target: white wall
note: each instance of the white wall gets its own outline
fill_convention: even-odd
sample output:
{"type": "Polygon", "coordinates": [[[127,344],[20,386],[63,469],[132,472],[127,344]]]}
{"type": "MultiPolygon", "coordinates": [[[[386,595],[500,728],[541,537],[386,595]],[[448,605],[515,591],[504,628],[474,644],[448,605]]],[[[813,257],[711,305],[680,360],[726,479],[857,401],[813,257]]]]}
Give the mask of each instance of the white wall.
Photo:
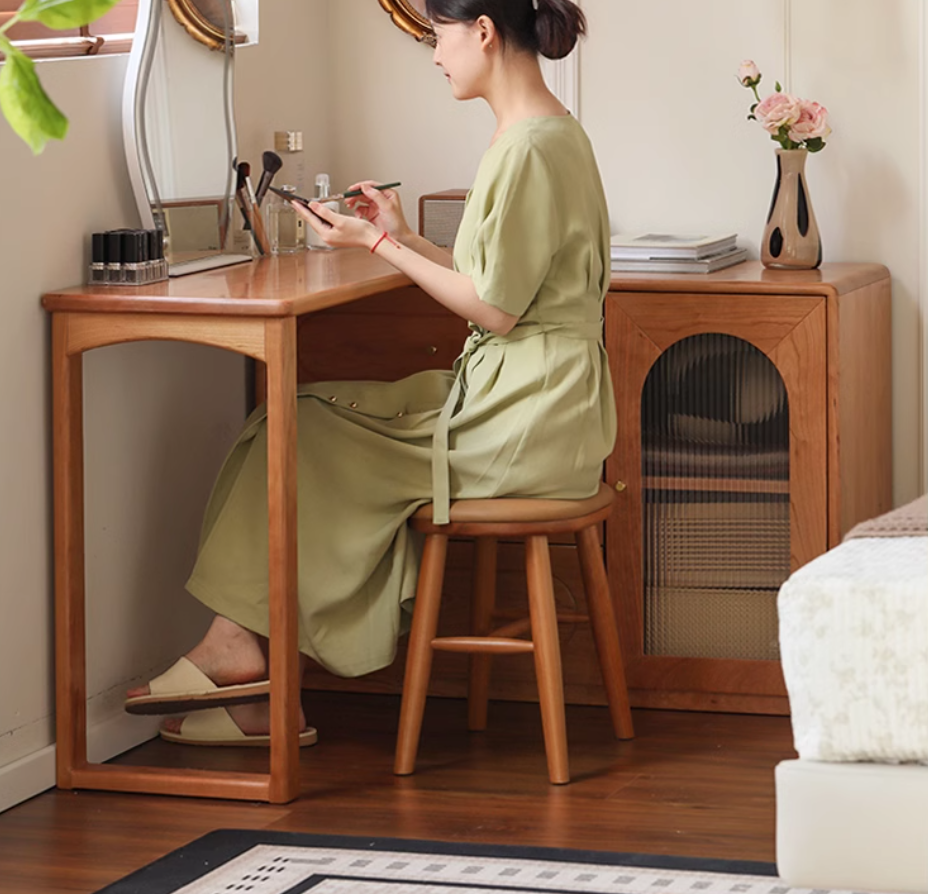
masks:
{"type": "MultiPolygon", "coordinates": [[[[5,416],[0,458],[0,810],[53,784],[53,705],[51,447],[48,320],[38,301],[43,291],[83,282],[90,232],[139,224],[123,155],[120,113],[125,56],[37,63],[45,89],[72,121],[64,143],[52,143],[36,158],[0,120],[0,162],[4,173],[0,206],[0,262],[4,319],[0,332],[0,400],[5,416]]],[[[202,510],[215,473],[244,418],[244,376],[241,358],[213,349],[174,343],[151,343],[100,349],[85,358],[86,515],[90,742],[97,759],[147,736],[152,722],[124,715],[120,708],[125,686],[148,677],[197,640],[209,616],[183,589],[195,550],[202,510]]],[[[288,4],[264,3],[261,45],[240,51],[238,62],[240,157],[260,166],[260,152],[271,147],[274,129],[303,129],[314,154],[324,158],[329,135],[305,99],[304,85],[323,81],[326,53],[305,54],[306,39],[326,33],[326,0],[294,0],[288,4]]]]}
{"type": "MultiPolygon", "coordinates": [[[[774,145],[756,123],[745,120],[752,96],[735,78],[740,60],[753,57],[764,73],[763,94],[777,81],[830,107],[834,132],[824,153],[810,157],[806,173],[828,261],[876,261],[888,265],[894,277],[894,425],[895,499],[898,504],[923,492],[924,373],[920,359],[923,308],[928,300],[924,198],[925,118],[928,114],[924,85],[925,31],[923,0],[852,0],[583,0],[591,31],[580,52],[580,117],[597,150],[615,231],[734,229],[756,258],[774,181],[774,145]]],[[[440,73],[432,67],[430,50],[392,27],[375,0],[338,0],[332,4],[333,98],[341,111],[336,132],[337,180],[346,181],[366,176],[402,180],[407,212],[413,218],[420,193],[469,185],[478,160],[492,133],[493,120],[481,104],[455,104],[440,73]]]]}
{"type": "MultiPolygon", "coordinates": [[[[921,438],[926,429],[920,341],[928,298],[925,57],[927,28],[921,0],[710,0],[584,0],[592,32],[581,53],[579,114],[597,149],[616,230],[734,228],[756,255],[773,181],[773,144],[745,117],[750,95],[734,79],[739,60],[753,56],[767,76],[830,106],[835,132],[826,150],[809,161],[809,182],[828,260],[880,261],[894,272],[895,486],[897,503],[924,489],[921,438]]],[[[89,232],[137,223],[122,152],[119,116],[124,57],[41,63],[45,88],[72,118],[71,134],[35,159],[0,121],[0,150],[4,187],[0,208],[0,267],[3,271],[4,326],[0,328],[0,404],[7,410],[0,455],[0,809],[52,783],[51,527],[48,323],[38,301],[42,291],[82,281],[89,232]]],[[[218,351],[185,345],[151,344],[105,349],[86,358],[87,521],[91,719],[102,747],[117,748],[148,730],[118,710],[124,687],[166,663],[197,636],[207,618],[183,592],[205,495],[242,416],[241,362],[218,351]]],[[[362,177],[401,181],[411,219],[421,193],[469,185],[493,128],[492,116],[481,104],[455,104],[427,49],[393,27],[376,0],[265,0],[261,8],[261,44],[240,52],[236,63],[239,154],[257,169],[275,130],[302,130],[305,151],[286,158],[285,177],[308,190],[315,172],[329,170],[336,188],[362,177]]]]}

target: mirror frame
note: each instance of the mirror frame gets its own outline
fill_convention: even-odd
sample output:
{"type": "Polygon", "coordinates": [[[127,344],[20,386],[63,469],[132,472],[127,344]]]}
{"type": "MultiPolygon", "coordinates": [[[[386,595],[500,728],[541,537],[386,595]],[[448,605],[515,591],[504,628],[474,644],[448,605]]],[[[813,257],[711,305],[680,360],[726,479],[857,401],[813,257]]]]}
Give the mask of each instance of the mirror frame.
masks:
{"type": "Polygon", "coordinates": [[[395,25],[412,36],[418,41],[434,47],[435,39],[431,26],[428,20],[416,10],[412,6],[407,0],[379,0],[380,4],[386,12],[390,14],[395,25]]]}
{"type": "Polygon", "coordinates": [[[169,7],[176,20],[181,24],[190,36],[214,50],[224,49],[226,41],[224,31],[208,20],[196,6],[195,0],[168,0],[169,7]]]}

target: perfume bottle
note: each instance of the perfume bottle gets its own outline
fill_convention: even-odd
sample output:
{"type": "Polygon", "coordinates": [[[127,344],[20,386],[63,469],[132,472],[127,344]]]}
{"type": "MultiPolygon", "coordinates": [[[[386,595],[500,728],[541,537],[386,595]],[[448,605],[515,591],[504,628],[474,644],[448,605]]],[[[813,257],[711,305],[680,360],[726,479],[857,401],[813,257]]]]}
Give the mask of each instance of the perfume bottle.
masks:
{"type": "MultiPolygon", "coordinates": [[[[319,173],[315,179],[315,185],[316,189],[315,200],[323,203],[325,207],[337,213],[340,211],[339,201],[325,202],[330,194],[330,178],[328,174],[324,173],[319,173]]],[[[306,235],[307,241],[307,246],[311,249],[329,250],[333,248],[325,243],[312,227],[308,227],[306,235]]]]}
{"type": "MultiPolygon", "coordinates": [[[[271,250],[272,254],[290,254],[304,249],[306,245],[305,224],[303,218],[298,215],[291,202],[284,198],[275,194],[267,209],[268,217],[268,232],[271,250]]],[[[288,194],[296,195],[296,188],[291,185],[281,185],[281,191],[288,194]]]]}

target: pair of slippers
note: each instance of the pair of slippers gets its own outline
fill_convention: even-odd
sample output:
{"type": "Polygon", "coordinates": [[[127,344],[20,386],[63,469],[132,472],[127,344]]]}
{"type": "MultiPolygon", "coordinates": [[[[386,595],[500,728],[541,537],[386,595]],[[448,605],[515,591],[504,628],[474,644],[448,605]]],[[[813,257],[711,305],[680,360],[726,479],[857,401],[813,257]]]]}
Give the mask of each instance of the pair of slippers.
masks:
{"type": "MultiPolygon", "coordinates": [[[[242,732],[227,710],[226,706],[263,700],[269,697],[270,685],[268,680],[229,686],[218,686],[189,659],[182,657],[163,674],[153,679],[149,684],[150,694],[127,699],[124,708],[129,713],[145,715],[187,713],[177,733],[162,728],[159,735],[166,740],[183,744],[221,746],[269,746],[270,735],[248,735],[242,732]]],[[[300,747],[315,744],[318,738],[315,728],[308,727],[298,735],[300,747]]]]}

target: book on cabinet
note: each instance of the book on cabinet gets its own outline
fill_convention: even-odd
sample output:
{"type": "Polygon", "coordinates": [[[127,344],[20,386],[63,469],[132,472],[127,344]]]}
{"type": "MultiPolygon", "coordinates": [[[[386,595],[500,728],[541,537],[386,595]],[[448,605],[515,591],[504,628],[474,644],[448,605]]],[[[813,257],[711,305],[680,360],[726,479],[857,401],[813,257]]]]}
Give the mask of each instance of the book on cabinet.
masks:
{"type": "Polygon", "coordinates": [[[642,260],[677,259],[698,260],[733,250],[736,246],[737,234],[729,233],[710,235],[692,235],[648,233],[629,236],[619,234],[611,238],[611,260],[642,260]]]}

